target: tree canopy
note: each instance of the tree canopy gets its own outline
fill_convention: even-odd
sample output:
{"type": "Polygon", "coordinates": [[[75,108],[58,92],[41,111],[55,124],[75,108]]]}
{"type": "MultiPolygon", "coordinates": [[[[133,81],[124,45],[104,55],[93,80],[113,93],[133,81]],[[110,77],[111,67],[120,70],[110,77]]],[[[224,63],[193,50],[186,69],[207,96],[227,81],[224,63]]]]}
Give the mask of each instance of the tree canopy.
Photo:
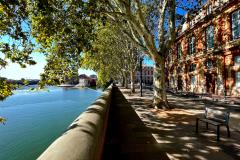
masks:
{"type": "MultiPolygon", "coordinates": [[[[197,7],[201,5],[202,0],[191,1],[185,0],[81,0],[43,0],[39,1],[27,0],[18,0],[12,1],[4,0],[0,0],[0,51],[3,55],[0,59],[0,67],[6,67],[8,60],[20,64],[23,68],[28,64],[35,64],[30,55],[35,51],[45,54],[47,58],[47,64],[41,77],[40,85],[46,84],[58,84],[63,82],[76,75],[77,71],[81,64],[82,54],[85,57],[82,63],[89,68],[97,71],[100,79],[100,83],[105,82],[108,78],[117,77],[124,67],[130,64],[124,57],[128,53],[133,53],[134,57],[138,52],[133,50],[139,50],[153,60],[155,65],[154,78],[154,105],[158,107],[167,105],[165,85],[165,74],[164,61],[169,48],[174,41],[176,34],[176,25],[180,24],[184,18],[184,14],[188,11],[193,12],[197,7]],[[120,65],[124,66],[121,70],[117,69],[120,65]],[[135,47],[128,47],[127,44],[129,44],[135,47]],[[125,47],[120,46],[125,44],[125,47]]],[[[2,84],[6,85],[6,83],[2,81],[2,84]]]]}
{"type": "Polygon", "coordinates": [[[125,34],[119,34],[122,30],[116,25],[112,25],[108,24],[100,27],[96,33],[96,37],[93,43],[93,50],[88,52],[84,53],[82,63],[82,67],[96,71],[98,74],[98,82],[101,86],[112,78],[116,80],[122,79],[124,75],[136,70],[140,57],[140,53],[134,45],[125,34]]]}
{"type": "MultiPolygon", "coordinates": [[[[28,13],[26,9],[27,3],[26,1],[0,1],[0,69],[5,68],[9,61],[14,63],[18,63],[21,67],[25,68],[27,64],[34,65],[35,63],[30,55],[33,52],[34,44],[31,37],[30,32],[28,13]]],[[[8,96],[12,94],[13,84],[9,84],[5,79],[1,78],[0,81],[0,98],[1,100],[8,96]]]]}

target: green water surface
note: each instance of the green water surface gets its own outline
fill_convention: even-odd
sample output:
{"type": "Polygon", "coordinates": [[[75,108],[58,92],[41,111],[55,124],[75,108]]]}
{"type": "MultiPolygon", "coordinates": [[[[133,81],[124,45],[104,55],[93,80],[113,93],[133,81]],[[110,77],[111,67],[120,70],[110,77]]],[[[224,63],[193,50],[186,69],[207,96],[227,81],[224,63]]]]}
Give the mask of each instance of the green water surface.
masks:
{"type": "Polygon", "coordinates": [[[12,96],[0,103],[0,116],[8,118],[5,125],[0,125],[0,160],[33,160],[37,158],[56,138],[60,136],[78,115],[86,109],[102,92],[89,89],[68,89],[52,87],[47,91],[31,92],[27,90],[19,90],[12,96]]]}

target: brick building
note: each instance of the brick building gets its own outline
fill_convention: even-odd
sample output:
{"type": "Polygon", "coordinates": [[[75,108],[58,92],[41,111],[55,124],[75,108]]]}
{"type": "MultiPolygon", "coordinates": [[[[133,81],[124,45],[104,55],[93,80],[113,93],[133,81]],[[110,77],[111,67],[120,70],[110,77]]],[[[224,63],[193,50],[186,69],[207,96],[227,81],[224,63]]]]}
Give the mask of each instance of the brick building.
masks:
{"type": "Polygon", "coordinates": [[[240,0],[209,0],[198,12],[193,15],[187,14],[185,23],[179,28],[176,40],[172,49],[170,52],[166,62],[166,66],[169,71],[167,75],[168,83],[168,87],[179,90],[200,93],[211,93],[221,95],[226,91],[227,95],[240,95],[240,0]]]}
{"type": "MultiPolygon", "coordinates": [[[[153,83],[153,67],[151,66],[143,66],[142,71],[142,82],[145,84],[152,85],[153,83]]],[[[135,78],[137,83],[140,83],[140,71],[137,71],[136,74],[136,78],[135,78]]]]}

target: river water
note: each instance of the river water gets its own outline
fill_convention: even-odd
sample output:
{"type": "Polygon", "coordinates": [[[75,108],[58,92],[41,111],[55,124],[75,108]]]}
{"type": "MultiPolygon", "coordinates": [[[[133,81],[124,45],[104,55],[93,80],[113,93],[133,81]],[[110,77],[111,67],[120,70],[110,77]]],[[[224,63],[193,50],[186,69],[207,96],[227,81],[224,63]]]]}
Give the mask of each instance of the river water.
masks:
{"type": "Polygon", "coordinates": [[[62,134],[75,118],[89,106],[97,97],[101,95],[100,91],[89,89],[68,89],[52,87],[47,91],[42,91],[34,92],[27,90],[17,90],[14,95],[1,102],[0,103],[0,116],[8,118],[5,125],[0,125],[0,160],[34,160],[58,137],[62,134]]]}

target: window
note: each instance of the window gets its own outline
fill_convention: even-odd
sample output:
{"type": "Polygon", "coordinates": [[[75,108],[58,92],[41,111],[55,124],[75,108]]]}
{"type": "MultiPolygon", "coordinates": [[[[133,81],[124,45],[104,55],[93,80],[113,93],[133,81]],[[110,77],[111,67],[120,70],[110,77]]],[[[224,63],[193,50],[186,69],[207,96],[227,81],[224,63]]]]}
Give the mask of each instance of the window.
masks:
{"type": "Polygon", "coordinates": [[[232,33],[233,39],[237,39],[240,38],[240,9],[232,13],[232,33]]]}
{"type": "Polygon", "coordinates": [[[183,72],[182,67],[178,67],[177,69],[177,73],[182,73],[183,72]]]}
{"type": "Polygon", "coordinates": [[[240,87],[240,72],[236,72],[236,87],[240,87]]]}
{"type": "Polygon", "coordinates": [[[206,34],[206,48],[209,49],[214,47],[214,27],[211,25],[207,27],[206,34]]]}
{"type": "Polygon", "coordinates": [[[193,20],[191,20],[189,24],[190,24],[190,29],[193,25],[193,20]]]}
{"type": "Polygon", "coordinates": [[[179,44],[181,43],[177,44],[177,59],[180,59],[182,54],[181,44],[179,44]]]}
{"type": "Polygon", "coordinates": [[[234,59],[234,65],[236,66],[240,66],[240,56],[238,55],[239,56],[235,56],[234,59]]]}
{"type": "Polygon", "coordinates": [[[196,64],[192,63],[194,64],[191,64],[189,68],[189,72],[192,72],[196,70],[196,64]]]}
{"type": "Polygon", "coordinates": [[[207,15],[211,14],[212,12],[212,5],[211,4],[207,6],[207,15]]]}
{"type": "Polygon", "coordinates": [[[196,77],[195,76],[191,76],[191,85],[194,85],[192,86],[196,85],[196,77]]]}
{"type": "Polygon", "coordinates": [[[213,68],[213,64],[212,60],[207,60],[205,63],[206,68],[209,69],[213,68]]]}
{"type": "Polygon", "coordinates": [[[188,44],[189,48],[188,50],[190,55],[194,54],[195,52],[195,37],[191,37],[190,39],[189,37],[189,46],[188,44]]]}

